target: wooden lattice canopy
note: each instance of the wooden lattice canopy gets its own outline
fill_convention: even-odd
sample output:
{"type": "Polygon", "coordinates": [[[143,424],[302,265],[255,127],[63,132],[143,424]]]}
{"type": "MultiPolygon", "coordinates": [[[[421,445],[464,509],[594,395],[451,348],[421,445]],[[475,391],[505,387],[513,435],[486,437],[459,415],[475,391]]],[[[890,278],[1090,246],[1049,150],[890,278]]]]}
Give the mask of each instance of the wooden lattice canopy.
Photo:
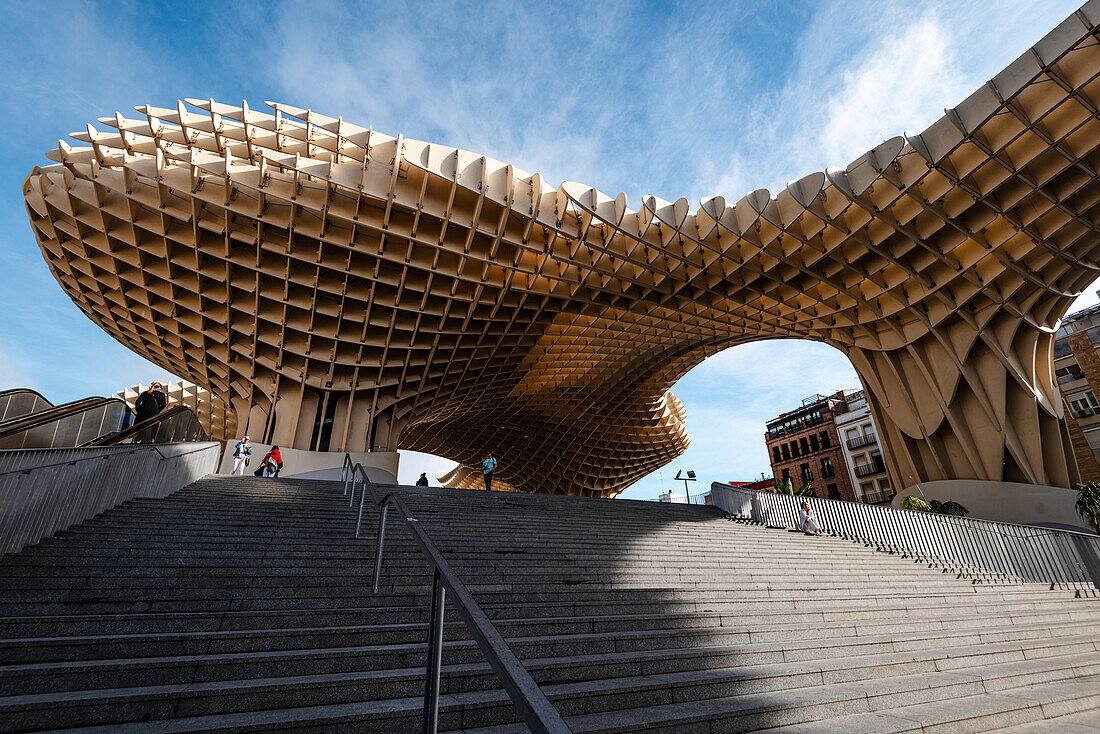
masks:
{"type": "MultiPolygon", "coordinates": [[[[336,451],[407,448],[439,454],[473,467],[487,449],[501,458],[500,480],[510,489],[612,495],[686,449],[685,411],[667,387],[711,353],[755,339],[793,337],[826,342],[850,356],[870,399],[896,487],[934,479],[975,478],[1070,486],[1078,477],[1050,365],[1054,330],[1071,301],[1098,276],[1100,157],[1099,5],[1093,1],[1062,23],[1036,46],[922,133],[889,139],[847,166],[805,176],[777,193],[759,189],[734,202],[713,196],[697,207],[644,196],[639,209],[578,183],[550,186],[539,176],[473,153],[382,133],[296,107],[270,103],[273,114],[207,100],[180,102],[172,109],[138,106],[139,118],[107,117],[48,155],[57,164],[33,170],[22,189],[41,250],[62,287],[94,322],[144,357],[205,387],[234,406],[238,429],[283,445],[336,451]]],[[[451,483],[476,482],[468,470],[458,470],[451,483]]]]}

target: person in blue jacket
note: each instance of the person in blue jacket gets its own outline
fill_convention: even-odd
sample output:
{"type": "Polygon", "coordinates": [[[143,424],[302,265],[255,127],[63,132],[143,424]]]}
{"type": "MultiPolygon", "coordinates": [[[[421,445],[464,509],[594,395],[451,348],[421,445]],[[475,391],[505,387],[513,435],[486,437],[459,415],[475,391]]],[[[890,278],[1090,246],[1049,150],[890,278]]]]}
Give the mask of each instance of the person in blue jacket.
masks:
{"type": "Polygon", "coordinates": [[[494,469],[497,467],[497,461],[492,452],[488,452],[485,459],[483,461],[483,473],[486,491],[491,490],[491,486],[494,469]]]}

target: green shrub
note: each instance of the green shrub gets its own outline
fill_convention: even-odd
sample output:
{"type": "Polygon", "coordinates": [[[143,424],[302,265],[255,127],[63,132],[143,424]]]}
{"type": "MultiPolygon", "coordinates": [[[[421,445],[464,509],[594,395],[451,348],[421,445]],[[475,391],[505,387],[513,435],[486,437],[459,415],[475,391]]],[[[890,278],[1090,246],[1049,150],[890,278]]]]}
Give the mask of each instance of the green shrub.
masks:
{"type": "Polygon", "coordinates": [[[902,507],[909,510],[962,517],[968,516],[970,510],[959,503],[949,500],[945,502],[941,502],[935,499],[925,500],[913,495],[909,495],[903,500],[902,507]]]}
{"type": "Polygon", "coordinates": [[[924,512],[931,512],[932,508],[928,502],[914,495],[909,495],[904,498],[902,505],[903,508],[908,510],[924,512]]]}
{"type": "Polygon", "coordinates": [[[936,503],[940,506],[933,508],[933,511],[940,514],[965,517],[969,515],[969,509],[956,502],[950,500],[943,503],[936,503]]]}

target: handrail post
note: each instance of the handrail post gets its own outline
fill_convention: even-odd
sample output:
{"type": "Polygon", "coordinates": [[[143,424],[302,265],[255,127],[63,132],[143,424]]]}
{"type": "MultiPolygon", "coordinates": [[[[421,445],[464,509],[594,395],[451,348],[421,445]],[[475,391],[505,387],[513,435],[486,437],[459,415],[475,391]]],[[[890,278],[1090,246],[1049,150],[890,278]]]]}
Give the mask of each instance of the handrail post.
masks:
{"type": "Polygon", "coordinates": [[[360,502],[356,527],[355,537],[359,539],[365,501],[366,491],[366,486],[360,494],[360,502]]]}
{"type": "Polygon", "coordinates": [[[427,652],[427,665],[424,700],[423,729],[424,734],[436,734],[438,727],[438,715],[440,684],[444,610],[446,595],[440,570],[436,568],[434,574],[429,634],[427,652]]]}
{"type": "Polygon", "coordinates": [[[379,510],[380,514],[378,530],[376,538],[376,544],[374,564],[371,586],[371,594],[377,594],[381,573],[382,557],[382,553],[384,545],[384,539],[388,509],[388,503],[383,503],[379,510]]]}

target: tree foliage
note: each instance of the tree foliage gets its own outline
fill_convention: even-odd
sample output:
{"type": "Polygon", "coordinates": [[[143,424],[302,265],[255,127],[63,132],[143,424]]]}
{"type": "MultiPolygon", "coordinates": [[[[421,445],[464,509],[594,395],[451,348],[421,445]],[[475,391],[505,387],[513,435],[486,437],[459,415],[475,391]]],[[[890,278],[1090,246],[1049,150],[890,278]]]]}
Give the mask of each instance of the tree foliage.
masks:
{"type": "Polygon", "coordinates": [[[1075,508],[1078,514],[1084,522],[1096,532],[1100,534],[1100,482],[1090,482],[1079,487],[1075,508]]]}
{"type": "Polygon", "coordinates": [[[813,494],[812,482],[803,482],[796,490],[791,479],[777,479],[774,480],[773,485],[777,493],[795,496],[808,496],[813,494]]]}
{"type": "Polygon", "coordinates": [[[902,505],[903,508],[908,510],[924,512],[931,512],[932,509],[929,503],[922,499],[914,495],[909,495],[904,498],[902,505]]]}

